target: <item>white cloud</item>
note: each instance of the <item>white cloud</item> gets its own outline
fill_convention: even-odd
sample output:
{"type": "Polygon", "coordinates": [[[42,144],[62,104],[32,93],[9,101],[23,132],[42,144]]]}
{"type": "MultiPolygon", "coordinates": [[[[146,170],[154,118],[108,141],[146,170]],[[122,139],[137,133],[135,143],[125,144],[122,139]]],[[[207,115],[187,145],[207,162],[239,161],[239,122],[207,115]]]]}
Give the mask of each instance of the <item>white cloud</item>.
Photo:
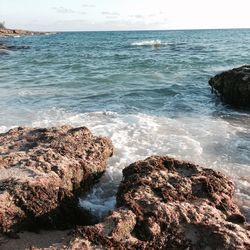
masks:
{"type": "Polygon", "coordinates": [[[82,4],[82,7],[87,8],[92,8],[96,6],[92,4],[89,4],[85,3],[87,4],[82,4]]]}
{"type": "Polygon", "coordinates": [[[115,16],[119,16],[121,15],[117,12],[115,12],[103,11],[102,14],[104,15],[115,16]]]}
{"type": "Polygon", "coordinates": [[[54,23],[53,24],[54,27],[56,27],[55,30],[60,31],[68,31],[72,30],[72,26],[74,31],[96,31],[101,30],[99,31],[116,30],[130,30],[132,26],[134,30],[138,30],[149,29],[154,29],[155,26],[159,27],[159,29],[163,29],[165,24],[164,22],[151,21],[137,20],[128,20],[124,19],[114,20],[110,19],[102,21],[95,21],[84,19],[74,19],[70,20],[61,20],[54,23]]]}
{"type": "Polygon", "coordinates": [[[67,23],[67,30],[80,30],[98,29],[99,26],[101,30],[126,29],[130,30],[137,29],[184,29],[207,28],[250,28],[250,20],[249,16],[250,0],[244,0],[231,1],[225,0],[190,0],[186,1],[180,0],[128,0],[124,1],[110,0],[52,0],[35,1],[29,0],[0,0],[1,19],[6,21],[6,25],[16,28],[43,30],[47,29],[56,31],[59,27],[58,22],[63,18],[65,22],[69,22],[72,18],[80,20],[84,14],[85,24],[81,25],[75,22],[67,23]],[[36,23],[31,22],[36,19],[36,23]]]}
{"type": "Polygon", "coordinates": [[[145,17],[145,16],[138,14],[134,15],[129,15],[129,17],[140,19],[144,19],[145,17]]]}
{"type": "Polygon", "coordinates": [[[57,13],[62,14],[86,14],[86,12],[82,11],[77,11],[69,8],[59,7],[53,7],[53,8],[57,13]]]}
{"type": "Polygon", "coordinates": [[[59,7],[53,7],[54,10],[59,13],[64,14],[69,14],[78,13],[74,10],[69,8],[65,8],[61,6],[59,7]]]}

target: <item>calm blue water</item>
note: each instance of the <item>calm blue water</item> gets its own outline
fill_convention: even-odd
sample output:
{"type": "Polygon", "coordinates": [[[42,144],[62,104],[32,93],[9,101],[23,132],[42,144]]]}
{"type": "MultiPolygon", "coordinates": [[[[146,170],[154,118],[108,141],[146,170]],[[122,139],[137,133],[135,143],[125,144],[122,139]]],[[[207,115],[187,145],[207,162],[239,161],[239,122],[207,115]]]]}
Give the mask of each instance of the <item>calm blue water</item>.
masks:
{"type": "Polygon", "coordinates": [[[250,63],[250,30],[196,30],[194,31],[165,31],[59,33],[54,35],[8,38],[0,38],[0,42],[13,46],[14,50],[5,55],[0,55],[0,133],[14,126],[48,126],[66,124],[77,126],[87,125],[96,134],[112,137],[115,148],[114,157],[110,160],[107,172],[91,194],[80,201],[82,205],[102,214],[113,208],[115,201],[115,192],[121,178],[121,170],[130,163],[153,154],[168,154],[179,158],[193,161],[199,164],[219,170],[232,177],[236,184],[236,197],[244,210],[249,212],[250,193],[250,111],[236,110],[224,105],[212,94],[208,84],[209,78],[218,72],[238,66],[250,63]]]}

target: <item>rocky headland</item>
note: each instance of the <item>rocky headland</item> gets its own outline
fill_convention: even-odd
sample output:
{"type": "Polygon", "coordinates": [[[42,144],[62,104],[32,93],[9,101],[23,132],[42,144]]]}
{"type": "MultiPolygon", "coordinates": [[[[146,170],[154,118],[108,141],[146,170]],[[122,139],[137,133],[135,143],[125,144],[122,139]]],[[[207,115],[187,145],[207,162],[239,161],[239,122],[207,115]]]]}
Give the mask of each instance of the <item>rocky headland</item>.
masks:
{"type": "Polygon", "coordinates": [[[218,94],[225,103],[235,106],[250,107],[250,65],[243,65],[243,66],[226,71],[219,74],[209,80],[209,83],[213,90],[218,94]]]}
{"type": "Polygon", "coordinates": [[[0,28],[0,36],[7,36],[5,37],[12,36],[19,36],[40,35],[48,34],[48,32],[38,32],[23,30],[18,29],[14,29],[0,28]]]}
{"type": "MultiPolygon", "coordinates": [[[[50,34],[47,32],[37,32],[22,30],[15,29],[11,29],[3,28],[3,26],[1,26],[0,29],[0,38],[3,37],[24,36],[37,35],[41,35],[50,34]]],[[[28,46],[22,46],[10,45],[5,42],[1,41],[0,42],[0,55],[4,55],[8,54],[12,51],[18,50],[21,49],[27,49],[30,47],[28,46]]]]}
{"type": "MultiPolygon", "coordinates": [[[[17,249],[48,249],[52,250],[67,249],[181,249],[197,249],[201,250],[216,249],[250,249],[250,227],[233,198],[234,192],[234,185],[230,179],[219,172],[165,156],[153,156],[130,165],[123,170],[123,178],[117,193],[117,208],[99,223],[95,225],[88,225],[88,214],[79,212],[77,201],[77,191],[88,190],[104,171],[108,157],[112,155],[113,149],[110,140],[93,136],[87,128],[82,128],[60,127],[62,128],[38,129],[16,128],[0,136],[0,200],[0,228],[2,232],[15,232],[21,229],[59,228],[66,228],[70,226],[78,226],[58,242],[50,245],[42,246],[28,241],[25,247],[17,249]]],[[[1,249],[11,249],[10,245],[3,245],[1,249]]]]}

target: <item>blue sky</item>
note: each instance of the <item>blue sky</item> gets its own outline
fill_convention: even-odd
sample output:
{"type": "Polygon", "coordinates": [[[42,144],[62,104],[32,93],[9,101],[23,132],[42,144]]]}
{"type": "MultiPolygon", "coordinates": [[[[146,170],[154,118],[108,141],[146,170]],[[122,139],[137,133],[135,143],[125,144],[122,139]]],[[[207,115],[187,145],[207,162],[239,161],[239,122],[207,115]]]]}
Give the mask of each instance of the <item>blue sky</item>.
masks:
{"type": "Polygon", "coordinates": [[[6,25],[11,28],[20,28],[33,30],[62,31],[114,30],[173,29],[216,28],[250,28],[250,16],[249,12],[250,6],[250,0],[244,0],[166,0],[0,0],[0,21],[5,21],[6,25]]]}

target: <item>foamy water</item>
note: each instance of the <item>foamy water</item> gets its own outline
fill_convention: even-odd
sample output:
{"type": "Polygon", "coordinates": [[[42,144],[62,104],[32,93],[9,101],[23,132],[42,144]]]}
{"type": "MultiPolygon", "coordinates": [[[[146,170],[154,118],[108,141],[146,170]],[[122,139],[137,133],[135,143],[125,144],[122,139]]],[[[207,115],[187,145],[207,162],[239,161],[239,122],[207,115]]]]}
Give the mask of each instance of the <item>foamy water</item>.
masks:
{"type": "MultiPolygon", "coordinates": [[[[118,186],[122,178],[122,169],[131,163],[145,158],[152,155],[167,155],[175,157],[178,159],[187,160],[219,171],[231,177],[236,184],[236,198],[246,213],[249,213],[250,199],[250,170],[249,166],[250,158],[249,150],[250,146],[250,136],[246,137],[242,136],[245,134],[249,135],[250,131],[249,127],[239,126],[239,121],[227,121],[226,119],[202,117],[190,117],[170,118],[153,115],[148,115],[140,113],[136,114],[120,114],[112,112],[71,113],[60,110],[53,109],[46,112],[39,113],[32,122],[28,123],[27,126],[38,127],[47,127],[68,124],[75,126],[87,126],[97,135],[110,137],[115,148],[113,157],[109,161],[106,173],[105,174],[87,197],[82,197],[79,201],[81,206],[90,210],[94,214],[102,217],[115,207],[116,202],[115,197],[118,186]]],[[[7,127],[2,126],[0,132],[7,131],[7,127]]],[[[250,121],[250,117],[246,118],[250,121]]]]}
{"type": "Polygon", "coordinates": [[[236,185],[236,199],[249,218],[250,193],[250,110],[238,110],[223,105],[212,93],[207,83],[210,77],[223,70],[249,63],[250,51],[249,46],[250,34],[249,30],[215,30],[213,31],[165,31],[143,32],[112,32],[60,33],[50,36],[38,36],[14,38],[5,38],[2,42],[14,48],[9,55],[1,55],[0,74],[0,132],[4,132],[13,127],[19,126],[45,127],[62,125],[87,126],[94,134],[111,137],[115,149],[113,157],[109,160],[106,172],[99,182],[87,196],[78,198],[80,205],[90,210],[96,215],[101,217],[115,207],[115,195],[122,176],[122,169],[134,161],[141,160],[152,155],[167,155],[186,160],[220,171],[232,178],[236,185]]]}
{"type": "Polygon", "coordinates": [[[145,40],[134,42],[133,41],[131,45],[134,46],[160,46],[164,44],[165,45],[168,43],[162,43],[162,41],[158,39],[156,40],[145,40]]]}

